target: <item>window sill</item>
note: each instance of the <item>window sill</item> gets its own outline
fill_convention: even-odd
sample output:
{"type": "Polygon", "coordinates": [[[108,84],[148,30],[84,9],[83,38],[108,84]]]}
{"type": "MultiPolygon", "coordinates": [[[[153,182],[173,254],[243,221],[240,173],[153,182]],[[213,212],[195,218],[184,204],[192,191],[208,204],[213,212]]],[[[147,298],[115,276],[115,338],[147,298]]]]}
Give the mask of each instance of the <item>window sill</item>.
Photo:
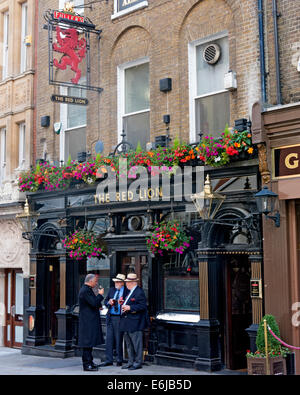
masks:
{"type": "Polygon", "coordinates": [[[133,12],[140,9],[147,7],[148,7],[148,0],[146,0],[136,5],[120,11],[115,13],[111,16],[111,20],[114,20],[118,18],[133,12]]]}

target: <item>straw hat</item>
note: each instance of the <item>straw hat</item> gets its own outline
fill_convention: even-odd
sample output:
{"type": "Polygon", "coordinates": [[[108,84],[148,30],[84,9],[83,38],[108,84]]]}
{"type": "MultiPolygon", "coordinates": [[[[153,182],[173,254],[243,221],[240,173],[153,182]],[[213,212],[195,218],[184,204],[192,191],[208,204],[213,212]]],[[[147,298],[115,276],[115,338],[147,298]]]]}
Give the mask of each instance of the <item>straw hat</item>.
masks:
{"type": "Polygon", "coordinates": [[[134,273],[130,273],[127,275],[127,279],[126,277],[125,282],[130,282],[134,281],[135,282],[139,280],[137,277],[138,276],[134,273]]]}
{"type": "Polygon", "coordinates": [[[116,278],[111,279],[115,282],[119,282],[117,281],[124,282],[125,280],[125,278],[126,276],[122,274],[117,274],[116,278]]]}

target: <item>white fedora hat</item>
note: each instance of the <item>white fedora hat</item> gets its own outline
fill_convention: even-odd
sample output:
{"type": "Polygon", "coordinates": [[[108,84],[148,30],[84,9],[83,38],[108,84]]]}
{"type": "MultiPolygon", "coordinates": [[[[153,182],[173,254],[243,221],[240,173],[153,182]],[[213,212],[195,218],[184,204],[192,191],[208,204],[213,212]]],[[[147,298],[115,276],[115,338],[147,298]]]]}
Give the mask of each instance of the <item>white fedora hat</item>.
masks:
{"type": "Polygon", "coordinates": [[[121,274],[117,274],[116,278],[111,279],[115,282],[118,281],[124,282],[126,277],[124,276],[126,275],[121,274]]]}
{"type": "Polygon", "coordinates": [[[136,274],[134,273],[130,273],[127,275],[127,279],[126,277],[125,282],[136,281],[140,280],[138,279],[136,274]]]}

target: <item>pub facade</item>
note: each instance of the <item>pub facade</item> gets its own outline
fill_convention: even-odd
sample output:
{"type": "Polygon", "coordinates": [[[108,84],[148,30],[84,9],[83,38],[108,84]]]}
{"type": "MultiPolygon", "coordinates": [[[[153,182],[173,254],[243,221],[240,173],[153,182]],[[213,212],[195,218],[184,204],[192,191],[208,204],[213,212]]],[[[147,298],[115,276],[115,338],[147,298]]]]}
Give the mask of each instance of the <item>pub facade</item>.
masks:
{"type": "MultiPolygon", "coordinates": [[[[78,293],[86,274],[91,271],[99,275],[99,282],[107,290],[112,284],[111,279],[118,273],[136,272],[147,295],[151,325],[144,335],[145,359],[161,365],[183,366],[202,370],[241,369],[246,367],[246,349],[255,350],[255,334],[264,312],[264,261],[262,217],[257,211],[254,196],[264,183],[265,165],[265,145],[261,144],[221,166],[216,165],[221,158],[210,164],[198,158],[191,166],[191,195],[204,189],[208,175],[212,190],[226,198],[212,220],[199,222],[199,214],[191,199],[178,199],[175,193],[176,177],[170,176],[171,187],[167,198],[161,190],[163,183],[153,189],[149,180],[140,189],[136,202],[126,190],[113,200],[107,191],[98,192],[104,180],[97,176],[79,180],[75,177],[64,186],[59,183],[48,190],[42,184],[33,191],[29,186],[26,191],[31,211],[39,214],[32,238],[29,279],[26,290],[27,294],[23,353],[28,354],[65,357],[81,353],[77,347],[78,293]],[[157,222],[176,218],[193,238],[184,254],[150,254],[146,241],[157,222]],[[75,260],[70,257],[62,242],[68,234],[83,228],[92,229],[100,235],[108,248],[104,259],[75,260]]],[[[38,18],[40,37],[37,49],[37,97],[36,117],[38,128],[35,142],[37,163],[63,168],[75,159],[82,164],[100,154],[110,158],[121,156],[124,147],[153,153],[158,146],[171,147],[179,140],[193,148],[201,146],[207,136],[221,137],[226,125],[241,133],[251,134],[252,106],[261,99],[260,44],[258,35],[260,14],[252,1],[222,0],[188,1],[107,1],[84,8],[80,2],[74,1],[77,17],[88,18],[96,33],[89,40],[90,57],[83,59],[79,69],[90,71],[89,77],[82,72],[81,77],[69,68],[63,69],[62,59],[54,52],[48,60],[49,42],[61,49],[66,36],[50,26],[51,10],[63,11],[64,1],[51,0],[46,3],[39,1],[38,18]],[[80,104],[66,101],[66,97],[85,99],[80,104]],[[57,83],[75,78],[78,86],[57,83]]],[[[104,358],[104,344],[95,351],[104,358]]],[[[102,323],[105,334],[105,310],[101,310],[102,323]]]]}

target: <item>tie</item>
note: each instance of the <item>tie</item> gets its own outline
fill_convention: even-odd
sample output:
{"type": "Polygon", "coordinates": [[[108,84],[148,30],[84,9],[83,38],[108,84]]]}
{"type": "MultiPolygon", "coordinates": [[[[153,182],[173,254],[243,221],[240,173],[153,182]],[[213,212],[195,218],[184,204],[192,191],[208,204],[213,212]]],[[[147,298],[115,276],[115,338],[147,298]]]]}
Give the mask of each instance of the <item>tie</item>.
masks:
{"type": "Polygon", "coordinates": [[[119,288],[118,291],[117,291],[115,299],[116,301],[114,305],[114,311],[117,312],[118,312],[119,307],[118,305],[118,301],[120,292],[119,288]]]}

